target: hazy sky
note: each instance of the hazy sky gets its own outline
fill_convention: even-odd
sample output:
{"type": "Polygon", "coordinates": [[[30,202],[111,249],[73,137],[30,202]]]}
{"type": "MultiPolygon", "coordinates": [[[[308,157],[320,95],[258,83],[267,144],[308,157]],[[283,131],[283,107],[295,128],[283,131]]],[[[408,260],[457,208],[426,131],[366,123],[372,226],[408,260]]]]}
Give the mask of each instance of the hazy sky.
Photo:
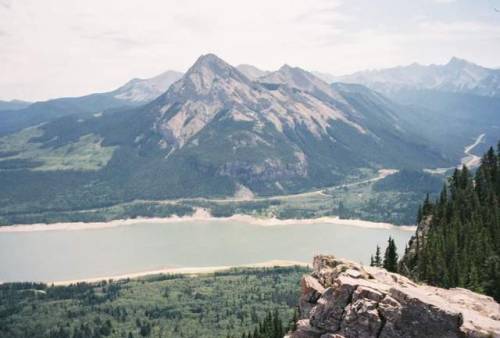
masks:
{"type": "Polygon", "coordinates": [[[284,63],[339,75],[366,68],[378,68],[415,62],[426,63],[444,63],[454,55],[491,67],[500,67],[500,11],[500,0],[233,0],[0,0],[0,99],[12,99],[39,100],[64,96],[75,96],[114,89],[134,77],[150,77],[169,69],[184,71],[202,54],[213,52],[232,64],[249,63],[264,69],[275,69],[284,63]]]}

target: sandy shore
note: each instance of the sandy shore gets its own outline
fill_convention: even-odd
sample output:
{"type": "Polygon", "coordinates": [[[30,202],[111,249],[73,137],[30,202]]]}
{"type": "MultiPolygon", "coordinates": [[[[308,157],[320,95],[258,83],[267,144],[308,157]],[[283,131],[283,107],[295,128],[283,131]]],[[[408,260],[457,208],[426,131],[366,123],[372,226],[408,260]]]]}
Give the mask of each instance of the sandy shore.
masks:
{"type": "Polygon", "coordinates": [[[191,216],[173,216],[165,218],[142,218],[113,220],[108,222],[77,222],[42,224],[24,224],[0,227],[0,233],[25,232],[48,231],[69,231],[93,229],[101,229],[127,225],[140,224],[158,224],[188,222],[206,221],[221,222],[238,222],[247,223],[252,225],[267,226],[302,225],[321,223],[369,228],[384,229],[390,229],[395,228],[406,231],[415,231],[416,226],[397,226],[389,223],[368,221],[352,219],[341,219],[337,217],[322,217],[310,219],[288,219],[284,220],[275,218],[259,218],[248,215],[234,215],[230,217],[213,217],[205,209],[197,209],[195,213],[191,216]]]}
{"type": "Polygon", "coordinates": [[[154,270],[111,276],[105,276],[88,278],[71,280],[53,281],[46,282],[47,284],[60,285],[67,285],[82,282],[92,283],[107,280],[113,279],[114,281],[129,278],[138,278],[152,275],[167,274],[174,274],[193,275],[193,276],[216,272],[225,271],[237,267],[255,268],[274,267],[306,266],[311,266],[307,263],[298,261],[276,260],[273,260],[264,262],[252,264],[235,266],[221,266],[199,267],[166,268],[154,270]]]}

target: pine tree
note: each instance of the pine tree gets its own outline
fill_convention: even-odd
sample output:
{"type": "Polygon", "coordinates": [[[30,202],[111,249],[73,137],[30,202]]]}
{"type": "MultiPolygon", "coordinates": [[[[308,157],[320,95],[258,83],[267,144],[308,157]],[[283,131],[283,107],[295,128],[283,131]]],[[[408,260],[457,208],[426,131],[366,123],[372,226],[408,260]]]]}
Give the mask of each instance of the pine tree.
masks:
{"type": "Polygon", "coordinates": [[[390,238],[389,236],[388,245],[385,252],[383,264],[383,267],[387,270],[391,272],[397,272],[398,270],[398,258],[397,249],[394,241],[391,236],[390,238]]]}
{"type": "Polygon", "coordinates": [[[376,246],[376,251],[374,259],[375,266],[380,267],[382,266],[382,263],[381,250],[379,245],[376,246]]]}
{"type": "Polygon", "coordinates": [[[374,256],[372,255],[371,254],[370,261],[370,266],[377,267],[382,267],[382,261],[381,254],[381,250],[379,245],[376,246],[376,251],[374,256]]]}
{"type": "Polygon", "coordinates": [[[298,309],[295,309],[290,325],[289,326],[291,332],[292,330],[292,332],[297,330],[297,322],[299,319],[299,314],[298,309]]]}
{"type": "MultiPolygon", "coordinates": [[[[490,148],[482,159],[481,164],[474,174],[465,166],[460,169],[456,169],[436,201],[432,202],[427,195],[417,215],[417,219],[424,232],[413,240],[413,250],[408,250],[403,258],[404,271],[419,280],[442,287],[464,287],[493,296],[496,300],[500,300],[500,171],[500,141],[497,150],[490,148]]],[[[385,267],[387,258],[383,260],[385,267]]]]}
{"type": "Polygon", "coordinates": [[[282,338],[289,329],[296,330],[296,321],[298,317],[298,313],[296,311],[294,314],[294,318],[290,326],[285,327],[281,319],[277,310],[272,312],[268,312],[263,320],[259,322],[258,326],[254,328],[253,335],[250,331],[249,334],[243,333],[242,338],[248,337],[249,338],[282,338]]]}

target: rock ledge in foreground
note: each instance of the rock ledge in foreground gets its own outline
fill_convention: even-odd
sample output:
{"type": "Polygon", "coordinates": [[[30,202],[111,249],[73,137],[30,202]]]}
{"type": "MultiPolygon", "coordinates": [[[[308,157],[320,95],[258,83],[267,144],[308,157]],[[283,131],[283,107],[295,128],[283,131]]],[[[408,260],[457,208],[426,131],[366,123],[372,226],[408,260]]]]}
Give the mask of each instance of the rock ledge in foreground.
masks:
{"type": "Polygon", "coordinates": [[[363,266],[357,263],[329,256],[316,256],[313,263],[313,273],[309,276],[304,276],[301,282],[302,292],[299,305],[301,318],[297,324],[297,330],[289,335],[290,338],[354,338],[383,337],[387,338],[398,337],[404,338],[419,337],[437,338],[468,337],[500,337],[500,304],[496,303],[492,298],[459,288],[451,289],[443,289],[415,283],[401,275],[390,273],[383,269],[363,266]]]}

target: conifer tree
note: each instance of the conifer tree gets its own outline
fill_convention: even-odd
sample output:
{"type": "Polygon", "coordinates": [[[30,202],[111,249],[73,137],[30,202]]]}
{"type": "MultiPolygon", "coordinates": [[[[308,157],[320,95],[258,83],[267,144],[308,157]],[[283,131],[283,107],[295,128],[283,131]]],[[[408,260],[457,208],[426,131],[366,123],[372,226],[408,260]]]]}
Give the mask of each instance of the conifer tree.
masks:
{"type": "Polygon", "coordinates": [[[389,236],[388,245],[385,252],[383,264],[383,267],[387,270],[391,272],[397,272],[398,270],[398,258],[397,249],[394,241],[391,236],[390,238],[389,236]]]}
{"type": "Polygon", "coordinates": [[[377,267],[382,267],[382,263],[381,250],[379,245],[377,245],[375,255],[371,255],[370,260],[370,266],[377,267]]]}
{"type": "Polygon", "coordinates": [[[376,251],[374,259],[374,262],[375,266],[380,267],[382,266],[382,263],[381,250],[379,245],[376,246],[376,251]]]}
{"type": "MultiPolygon", "coordinates": [[[[409,273],[411,277],[435,285],[445,287],[465,287],[478,292],[483,292],[494,297],[498,302],[500,298],[500,155],[500,141],[497,150],[490,148],[484,156],[478,169],[474,173],[465,166],[460,169],[456,169],[443,189],[438,199],[433,203],[427,195],[417,215],[422,236],[414,237],[412,250],[408,250],[400,263],[405,265],[403,271],[409,273]]],[[[383,260],[385,268],[387,258],[383,260]]]]}

